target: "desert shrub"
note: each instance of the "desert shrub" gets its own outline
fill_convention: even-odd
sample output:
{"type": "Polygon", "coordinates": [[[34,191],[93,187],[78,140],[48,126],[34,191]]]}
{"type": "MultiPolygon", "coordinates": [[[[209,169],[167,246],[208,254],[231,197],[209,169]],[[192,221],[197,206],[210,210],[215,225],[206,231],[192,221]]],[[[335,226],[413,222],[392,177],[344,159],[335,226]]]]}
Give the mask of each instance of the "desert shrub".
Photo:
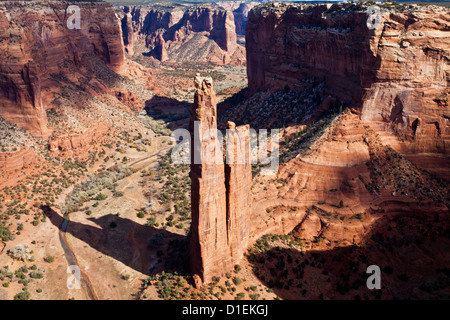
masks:
{"type": "Polygon", "coordinates": [[[114,197],[120,197],[124,196],[124,193],[121,191],[115,191],[113,194],[114,197]]]}
{"type": "Polygon", "coordinates": [[[29,277],[35,279],[39,279],[43,278],[43,274],[41,272],[37,271],[32,271],[34,272],[31,272],[29,276],[31,276],[29,277]]]}
{"type": "Polygon", "coordinates": [[[14,238],[14,236],[10,231],[9,227],[2,224],[2,222],[0,222],[0,238],[2,241],[6,241],[13,240],[14,238]]]}
{"type": "Polygon", "coordinates": [[[17,294],[14,296],[14,300],[29,300],[30,298],[30,293],[26,290],[22,291],[21,293],[17,294]]]}
{"type": "Polygon", "coordinates": [[[245,293],[241,292],[240,294],[239,292],[235,298],[235,300],[241,300],[245,297],[245,293]]]}
{"type": "Polygon", "coordinates": [[[103,201],[101,200],[106,200],[107,198],[108,197],[104,194],[100,193],[94,198],[94,200],[103,201]]]}

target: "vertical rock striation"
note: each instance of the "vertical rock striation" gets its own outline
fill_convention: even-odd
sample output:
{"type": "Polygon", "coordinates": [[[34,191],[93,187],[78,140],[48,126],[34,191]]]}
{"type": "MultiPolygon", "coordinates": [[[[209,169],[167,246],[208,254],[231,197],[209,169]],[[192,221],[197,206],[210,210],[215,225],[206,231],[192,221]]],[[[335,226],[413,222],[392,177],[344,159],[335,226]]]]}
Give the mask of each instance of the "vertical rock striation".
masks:
{"type": "Polygon", "coordinates": [[[225,181],[227,192],[227,234],[231,257],[236,261],[238,261],[247,247],[249,239],[250,217],[252,212],[251,199],[252,173],[250,159],[250,126],[246,125],[235,127],[234,122],[228,122],[227,139],[227,154],[225,168],[225,181]]]}
{"type": "Polygon", "coordinates": [[[247,156],[243,163],[223,164],[223,157],[222,144],[214,133],[217,128],[217,122],[216,99],[211,78],[196,77],[194,104],[191,110],[190,129],[192,139],[191,150],[191,192],[192,222],[190,238],[190,247],[191,269],[197,288],[203,283],[211,281],[212,277],[223,273],[231,269],[240,260],[247,245],[249,228],[248,222],[250,211],[251,166],[248,161],[249,145],[248,125],[231,130],[230,139],[233,143],[233,149],[239,149],[239,145],[243,145],[247,156]]]}
{"type": "Polygon", "coordinates": [[[201,283],[209,280],[220,271],[223,262],[223,257],[227,255],[226,237],[226,195],[224,171],[224,163],[214,163],[207,164],[204,155],[211,157],[222,151],[213,147],[216,141],[212,139],[208,140],[205,136],[209,131],[217,129],[216,120],[216,99],[212,84],[212,79],[195,77],[195,93],[194,104],[191,110],[190,128],[191,136],[194,140],[198,139],[197,150],[194,146],[195,142],[191,144],[191,191],[192,221],[190,245],[191,269],[197,286],[201,283]],[[199,154],[202,155],[201,164],[197,164],[199,154]]]}

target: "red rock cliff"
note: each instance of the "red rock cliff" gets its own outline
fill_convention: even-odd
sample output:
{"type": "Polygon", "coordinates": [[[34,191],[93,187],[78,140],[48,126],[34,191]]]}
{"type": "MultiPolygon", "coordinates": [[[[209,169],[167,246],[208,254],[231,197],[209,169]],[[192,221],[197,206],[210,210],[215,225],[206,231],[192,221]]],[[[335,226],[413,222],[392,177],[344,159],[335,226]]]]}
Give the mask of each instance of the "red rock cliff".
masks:
{"type": "Polygon", "coordinates": [[[37,138],[47,138],[49,134],[45,109],[42,95],[45,88],[51,90],[51,83],[48,79],[50,74],[59,74],[59,68],[67,61],[71,61],[77,65],[84,54],[90,54],[102,58],[114,71],[120,71],[123,65],[125,57],[120,22],[114,12],[112,6],[107,3],[77,3],[81,10],[81,30],[67,28],[67,19],[72,15],[65,12],[70,3],[56,1],[32,1],[22,2],[8,1],[0,3],[0,81],[0,115],[7,120],[27,130],[37,138]]]}
{"type": "Polygon", "coordinates": [[[292,88],[308,85],[306,79],[324,80],[329,93],[358,108],[362,120],[380,123],[394,132],[401,139],[413,142],[406,147],[412,152],[448,152],[450,136],[448,99],[450,75],[450,10],[440,7],[406,5],[396,9],[385,9],[381,3],[380,22],[374,30],[367,27],[367,7],[348,4],[308,5],[272,3],[256,7],[250,12],[246,30],[246,42],[249,88],[251,92],[268,88],[273,89],[282,88],[287,84],[292,88]]]}

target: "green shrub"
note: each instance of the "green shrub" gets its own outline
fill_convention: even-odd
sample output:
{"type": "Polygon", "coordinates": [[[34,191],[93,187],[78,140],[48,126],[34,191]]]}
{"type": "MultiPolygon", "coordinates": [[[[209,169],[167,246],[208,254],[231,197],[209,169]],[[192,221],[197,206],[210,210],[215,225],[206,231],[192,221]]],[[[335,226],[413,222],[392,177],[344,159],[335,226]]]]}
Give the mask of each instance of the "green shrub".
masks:
{"type": "Polygon", "coordinates": [[[121,191],[115,191],[113,194],[114,197],[120,197],[124,196],[124,193],[121,191]]]}
{"type": "Polygon", "coordinates": [[[14,298],[14,300],[28,300],[30,299],[30,295],[28,291],[26,290],[24,290],[24,291],[20,293],[15,295],[14,298]]]}
{"type": "Polygon", "coordinates": [[[35,279],[39,279],[43,278],[43,274],[42,273],[37,271],[32,271],[34,272],[31,272],[29,276],[31,276],[29,277],[35,279]]]}
{"type": "Polygon", "coordinates": [[[103,201],[101,200],[106,200],[107,198],[107,196],[101,193],[99,193],[94,199],[94,200],[103,201]]]}
{"type": "Polygon", "coordinates": [[[239,292],[235,298],[235,300],[241,300],[245,297],[245,293],[241,293],[243,292],[240,293],[239,292]]]}

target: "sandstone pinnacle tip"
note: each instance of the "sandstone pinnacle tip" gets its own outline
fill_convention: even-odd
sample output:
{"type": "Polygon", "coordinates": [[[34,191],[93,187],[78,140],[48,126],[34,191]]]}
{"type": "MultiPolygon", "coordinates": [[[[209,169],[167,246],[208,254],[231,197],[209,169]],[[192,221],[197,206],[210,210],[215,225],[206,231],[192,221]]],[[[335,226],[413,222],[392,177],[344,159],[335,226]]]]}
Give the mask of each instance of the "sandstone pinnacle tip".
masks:
{"type": "Polygon", "coordinates": [[[213,81],[211,77],[203,77],[198,74],[197,74],[194,79],[195,88],[198,90],[206,92],[210,92],[213,86],[213,81]]]}

